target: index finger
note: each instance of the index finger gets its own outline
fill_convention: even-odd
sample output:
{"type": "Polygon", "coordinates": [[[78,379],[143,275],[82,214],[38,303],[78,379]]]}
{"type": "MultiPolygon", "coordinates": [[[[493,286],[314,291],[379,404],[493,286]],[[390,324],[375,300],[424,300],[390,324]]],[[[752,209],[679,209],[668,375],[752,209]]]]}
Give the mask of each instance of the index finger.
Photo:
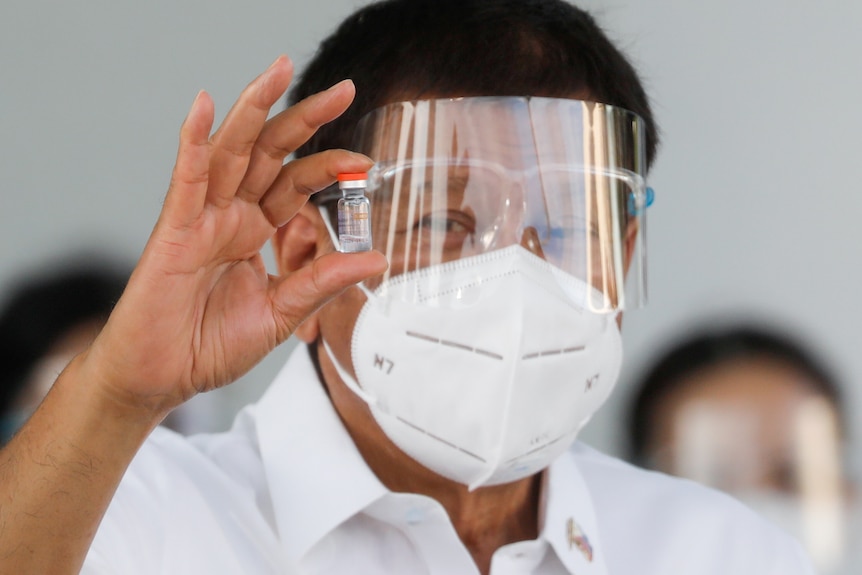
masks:
{"type": "Polygon", "coordinates": [[[239,186],[236,196],[249,202],[257,202],[267,191],[283,166],[284,158],[308,140],[320,127],[341,115],[351,103],[355,94],[355,88],[351,80],[343,80],[324,91],[312,95],[281,112],[266,122],[253,148],[245,176],[239,186]]]}
{"type": "Polygon", "coordinates": [[[285,55],[278,57],[272,65],[245,88],[211,139],[213,146],[210,167],[207,200],[220,208],[229,204],[245,174],[253,147],[265,123],[271,109],[288,87],[293,73],[293,64],[285,55]]]}

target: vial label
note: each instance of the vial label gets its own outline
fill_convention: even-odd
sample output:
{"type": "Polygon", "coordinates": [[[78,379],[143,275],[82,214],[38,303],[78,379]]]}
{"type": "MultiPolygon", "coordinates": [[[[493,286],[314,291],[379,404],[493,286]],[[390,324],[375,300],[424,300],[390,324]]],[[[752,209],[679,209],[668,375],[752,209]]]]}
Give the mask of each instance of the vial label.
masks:
{"type": "Polygon", "coordinates": [[[368,199],[363,196],[359,198],[343,199],[339,201],[338,212],[338,232],[340,247],[340,251],[348,253],[371,250],[371,236],[368,199]]]}

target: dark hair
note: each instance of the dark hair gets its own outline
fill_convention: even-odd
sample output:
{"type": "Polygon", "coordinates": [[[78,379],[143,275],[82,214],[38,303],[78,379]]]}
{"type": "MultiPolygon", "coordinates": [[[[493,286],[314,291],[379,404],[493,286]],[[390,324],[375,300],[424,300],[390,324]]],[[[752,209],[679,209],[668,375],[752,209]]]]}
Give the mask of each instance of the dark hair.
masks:
{"type": "Polygon", "coordinates": [[[745,325],[697,332],[674,345],[647,371],[632,400],[628,420],[628,454],[631,461],[641,464],[647,463],[647,449],[651,439],[656,409],[672,392],[680,388],[686,376],[702,369],[741,359],[771,359],[800,370],[808,376],[806,380],[815,392],[828,400],[834,407],[843,426],[841,393],[832,375],[811,352],[798,342],[764,327],[745,325]]]}
{"type": "Polygon", "coordinates": [[[89,320],[105,321],[123,290],[129,275],[125,269],[113,264],[84,261],[56,269],[36,272],[21,279],[10,287],[0,312],[0,367],[3,379],[0,388],[0,413],[5,413],[23,388],[36,362],[70,329],[89,320]]]}
{"type": "Polygon", "coordinates": [[[384,0],[364,7],[345,20],[331,36],[324,41],[287,98],[291,104],[347,78],[353,79],[357,90],[356,100],[342,117],[322,127],[313,138],[295,153],[299,157],[330,148],[349,148],[358,119],[374,109],[393,101],[450,96],[516,96],[579,97],[625,108],[640,115],[646,123],[647,165],[652,164],[658,144],[658,133],[645,91],[632,65],[610,41],[589,14],[561,0],[384,0]]]}

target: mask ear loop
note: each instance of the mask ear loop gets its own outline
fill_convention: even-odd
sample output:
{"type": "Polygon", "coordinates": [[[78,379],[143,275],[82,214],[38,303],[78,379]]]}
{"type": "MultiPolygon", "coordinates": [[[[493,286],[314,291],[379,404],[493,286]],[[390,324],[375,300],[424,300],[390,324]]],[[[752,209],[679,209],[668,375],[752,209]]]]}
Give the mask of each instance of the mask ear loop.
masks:
{"type": "Polygon", "coordinates": [[[332,351],[325,339],[321,338],[324,348],[339,376],[347,387],[368,405],[373,408],[378,408],[385,412],[387,411],[381,407],[376,397],[363,390],[356,381],[338,361],[332,351]]]}

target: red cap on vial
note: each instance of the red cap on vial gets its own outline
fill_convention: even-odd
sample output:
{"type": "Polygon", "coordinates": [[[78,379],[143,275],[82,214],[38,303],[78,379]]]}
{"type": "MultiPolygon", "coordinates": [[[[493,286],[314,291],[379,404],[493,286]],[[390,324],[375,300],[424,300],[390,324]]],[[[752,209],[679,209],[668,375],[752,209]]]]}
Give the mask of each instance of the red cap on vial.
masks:
{"type": "Polygon", "coordinates": [[[339,183],[339,188],[344,189],[348,189],[365,188],[367,184],[367,180],[368,176],[366,172],[362,172],[360,173],[342,173],[338,174],[337,179],[339,183]]]}
{"type": "Polygon", "coordinates": [[[338,174],[337,179],[339,182],[350,181],[363,180],[367,180],[368,176],[366,172],[360,173],[342,173],[338,174]]]}

